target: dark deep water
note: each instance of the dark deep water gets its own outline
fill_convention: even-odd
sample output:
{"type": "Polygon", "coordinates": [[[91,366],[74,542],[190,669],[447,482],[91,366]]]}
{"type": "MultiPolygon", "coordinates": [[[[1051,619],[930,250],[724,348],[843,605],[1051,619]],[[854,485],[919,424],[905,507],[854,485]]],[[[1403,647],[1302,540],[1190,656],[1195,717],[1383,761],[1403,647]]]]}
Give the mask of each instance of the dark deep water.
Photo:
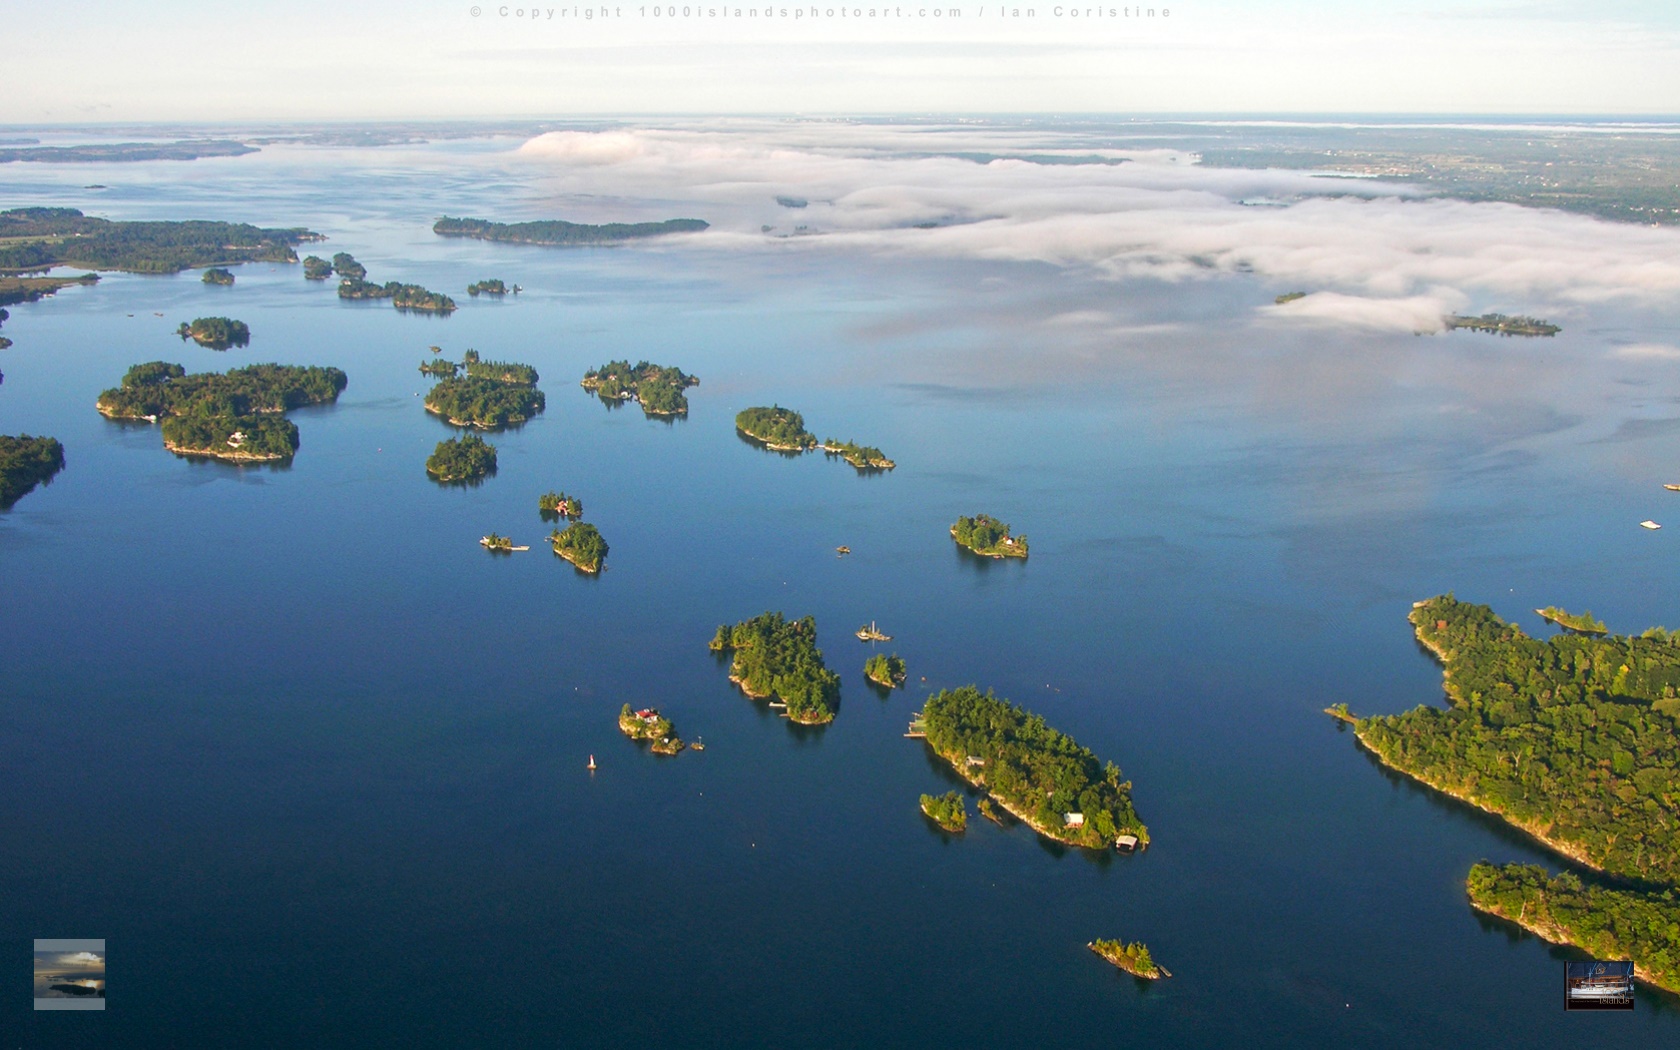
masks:
{"type": "Polygon", "coordinates": [[[828,250],[543,249],[434,238],[438,213],[529,219],[564,211],[531,176],[458,142],[424,150],[302,151],[176,164],[7,167],[0,206],[60,203],[119,218],[221,218],[318,228],[371,271],[452,293],[462,309],[444,320],[341,300],[293,267],[239,266],[235,288],[122,274],[10,312],[0,433],[50,433],[65,443],[67,470],[0,518],[0,838],[7,860],[0,924],[7,938],[105,937],[113,988],[105,1014],[30,1014],[20,975],[0,1017],[13,1046],[790,1046],[1557,1047],[1603,1037],[1642,1047],[1680,1041],[1680,1003],[1643,992],[1634,1015],[1564,1015],[1560,951],[1471,912],[1461,882],[1475,860],[1557,862],[1496,822],[1379,770],[1320,709],[1338,700],[1365,714],[1439,701],[1439,670],[1411,641],[1409,603],[1451,589],[1539,632],[1535,606],[1589,607],[1619,631],[1680,622],[1670,530],[1638,529],[1673,505],[1674,363],[1607,358],[1607,332],[1673,341],[1677,318],[1608,309],[1544,343],[1461,333],[1424,338],[1262,327],[1248,313],[1283,289],[1238,276],[1187,283],[1080,281],[1038,265],[879,258],[828,250]],[[1138,857],[1088,857],[978,819],[954,839],[923,821],[915,799],[955,781],[901,732],[927,690],[974,682],[1027,705],[1127,772],[1155,846],[1138,857]],[[172,457],[153,428],[104,421],[92,403],[131,363],[162,358],[202,371],[268,360],[342,366],[351,382],[337,406],[294,412],[303,446],[290,468],[241,468],[172,457]],[[500,473],[474,489],[435,486],[422,462],[450,429],[420,409],[417,366],[430,343],[536,365],[548,411],[498,437],[500,473]],[[769,609],[813,617],[845,692],[835,724],[802,731],[739,695],[705,647],[714,627],[769,609]],[[576,386],[584,370],[616,356],[675,364],[701,377],[688,419],[667,424],[603,406],[576,386]],[[868,478],[818,455],[788,460],[739,441],[733,413],[771,401],[800,409],[814,432],[882,446],[899,469],[868,478]],[[535,498],[550,487],[576,494],[613,548],[601,578],[584,578],[546,551],[535,498]],[[1025,565],[962,557],[945,534],[954,517],[983,510],[1010,522],[1033,543],[1025,565]],[[658,705],[707,750],[667,760],[639,752],[614,727],[620,703],[658,705]],[[857,625],[873,618],[895,636],[911,685],[883,700],[865,686],[857,625]],[[1098,935],[1144,940],[1177,977],[1146,988],[1084,950],[1098,935]],[[215,313],[249,322],[252,346],[218,354],[174,338],[177,322],[215,313]],[[1035,319],[1101,302],[1139,333],[1086,342],[1035,319]],[[498,276],[527,290],[502,302],[467,299],[467,282],[498,276]],[[535,549],[499,558],[476,545],[492,529],[535,549]]]}

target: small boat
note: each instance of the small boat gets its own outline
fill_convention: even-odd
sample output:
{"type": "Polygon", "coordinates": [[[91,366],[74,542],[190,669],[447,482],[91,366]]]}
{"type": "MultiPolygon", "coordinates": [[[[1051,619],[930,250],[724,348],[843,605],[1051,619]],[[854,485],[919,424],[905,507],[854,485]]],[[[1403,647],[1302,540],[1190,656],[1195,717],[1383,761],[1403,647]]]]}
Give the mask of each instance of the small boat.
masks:
{"type": "Polygon", "coordinates": [[[1662,527],[1659,523],[1648,519],[1640,523],[1641,527],[1651,530],[1656,530],[1662,527]]]}
{"type": "Polygon", "coordinates": [[[590,754],[587,769],[593,772],[597,767],[593,754],[590,754]]]}
{"type": "Polygon", "coordinates": [[[1680,484],[1669,484],[1665,483],[1662,487],[1666,490],[1680,492],[1680,484]]]}
{"type": "Polygon", "coordinates": [[[843,556],[851,553],[851,547],[842,545],[836,548],[837,555],[843,556]]]}

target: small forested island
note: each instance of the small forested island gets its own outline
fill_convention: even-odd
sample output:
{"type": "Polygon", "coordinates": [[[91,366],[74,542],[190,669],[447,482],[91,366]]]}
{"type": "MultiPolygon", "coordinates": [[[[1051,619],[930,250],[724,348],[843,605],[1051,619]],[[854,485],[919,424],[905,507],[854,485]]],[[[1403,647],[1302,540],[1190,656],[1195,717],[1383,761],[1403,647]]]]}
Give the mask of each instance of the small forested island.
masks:
{"type": "Polygon", "coordinates": [[[8,509],[20,499],[41,484],[47,484],[63,468],[65,463],[62,445],[55,439],[24,434],[15,436],[0,435],[0,510],[8,509]]]}
{"type": "Polygon", "coordinates": [[[1303,291],[1293,291],[1276,296],[1274,302],[1277,305],[1283,305],[1303,298],[1308,294],[1303,291]]]}
{"type": "Polygon", "coordinates": [[[88,273],[73,277],[30,276],[0,275],[0,306],[32,302],[54,295],[60,289],[73,285],[89,285],[97,283],[100,279],[98,274],[88,273]]]}
{"type": "Polygon", "coordinates": [[[478,479],[495,472],[497,465],[496,448],[476,435],[468,434],[439,442],[426,463],[426,472],[440,482],[457,482],[478,479]]]}
{"type": "MultiPolygon", "coordinates": [[[[528,365],[505,362],[483,361],[474,351],[468,350],[463,363],[467,376],[457,378],[452,365],[448,376],[437,383],[423,401],[427,410],[442,415],[455,425],[492,429],[524,422],[545,409],[545,395],[535,387],[538,377],[536,370],[528,365]]],[[[448,362],[435,362],[434,366],[448,365],[448,362]]],[[[440,374],[441,368],[434,368],[433,374],[440,374]]]]}
{"type": "Polygon", "coordinates": [[[310,280],[323,281],[334,274],[334,266],[326,260],[314,255],[308,255],[302,261],[304,278],[310,280]]]}
{"type": "Polygon", "coordinates": [[[571,523],[566,529],[553,531],[549,538],[554,553],[573,564],[580,571],[592,574],[599,573],[609,552],[608,545],[595,526],[580,521],[571,523]]]}
{"type": "Polygon", "coordinates": [[[609,244],[669,234],[704,231],[710,223],[695,219],[676,219],[659,222],[582,224],[558,220],[522,222],[509,224],[470,218],[446,217],[437,220],[433,228],[436,235],[549,246],[580,246],[609,244]]]}
{"type": "Polygon", "coordinates": [[[562,492],[550,491],[539,496],[539,513],[546,519],[556,520],[562,517],[574,521],[582,515],[581,501],[562,492]]]}
{"type": "Polygon", "coordinates": [[[476,282],[466,288],[468,295],[475,298],[480,295],[501,296],[507,294],[507,287],[501,279],[489,279],[476,282]]]}
{"type": "Polygon", "coordinates": [[[323,238],[304,228],[272,229],[243,224],[201,221],[114,221],[88,217],[76,209],[32,207],[0,211],[0,270],[42,270],[59,265],[143,273],[175,273],[183,270],[256,261],[296,263],[295,245],[323,238]]]}
{"type": "Polygon", "coordinates": [[[685,373],[678,368],[658,365],[642,360],[633,365],[623,360],[610,362],[587,372],[581,382],[582,386],[605,402],[638,401],[647,415],[682,415],[688,412],[688,402],[684,393],[687,387],[700,384],[698,378],[685,373]]]}
{"type": "Polygon", "coordinates": [[[1680,992],[1680,898],[1673,889],[1649,892],[1622,887],[1592,885],[1570,871],[1551,877],[1541,866],[1516,864],[1497,866],[1484,862],[1472,866],[1465,885],[1471,902],[1478,910],[1511,921],[1550,942],[1575,945],[1597,959],[1633,959],[1637,979],[1672,992],[1680,992]]]}
{"type": "Polygon", "coordinates": [[[460,366],[456,363],[440,358],[423,360],[418,369],[421,374],[441,378],[453,378],[458,374],[460,366]]]}
{"type": "Polygon", "coordinates": [[[959,517],[949,531],[956,543],[977,554],[996,558],[1013,557],[1026,558],[1028,554],[1028,543],[1026,535],[1011,537],[1010,526],[984,514],[980,514],[973,517],[959,517]]]}
{"type": "Polygon", "coordinates": [[[214,267],[205,270],[201,278],[203,283],[212,285],[225,286],[232,286],[235,282],[235,278],[231,271],[220,267],[214,267]]]}
{"type": "Polygon", "coordinates": [[[189,323],[184,322],[177,328],[177,334],[184,341],[190,338],[202,346],[216,350],[225,350],[233,346],[247,346],[250,340],[250,329],[244,322],[224,317],[198,318],[189,323]]]}
{"type": "Polygon", "coordinates": [[[519,363],[482,360],[476,351],[470,349],[464,354],[463,365],[469,378],[488,380],[505,384],[533,386],[539,381],[539,374],[532,366],[519,363]]]}
{"type": "Polygon", "coordinates": [[[1147,848],[1150,835],[1133,808],[1130,783],[1113,763],[1102,764],[1095,755],[1026,710],[972,686],[938,692],[929,698],[918,721],[928,746],[963,778],[988,792],[996,803],[1049,839],[1087,848],[1147,848]]]}
{"type": "Polygon", "coordinates": [[[1449,315],[1444,322],[1448,330],[1465,329],[1511,336],[1540,337],[1550,337],[1561,331],[1560,327],[1536,318],[1525,316],[1508,316],[1497,312],[1477,316],[1449,315]]]}
{"type": "Polygon", "coordinates": [[[920,795],[920,806],[923,813],[946,832],[959,833],[966,830],[967,818],[965,800],[959,792],[951,791],[941,796],[933,796],[926,794],[920,795]]]}
{"type": "Polygon", "coordinates": [[[1567,630],[1590,635],[1603,635],[1609,633],[1606,623],[1594,618],[1589,610],[1579,614],[1572,614],[1554,606],[1549,606],[1535,611],[1541,618],[1567,630]]]}
{"type": "Polygon", "coordinates": [[[905,662],[896,654],[889,656],[878,653],[868,658],[864,666],[864,673],[869,680],[889,689],[901,687],[907,678],[907,668],[905,662]]]}
{"type": "Polygon", "coordinates": [[[345,299],[391,299],[394,305],[400,309],[424,312],[451,313],[458,307],[448,295],[430,291],[421,286],[394,281],[381,285],[357,278],[344,278],[338,287],[338,295],[345,299]]]}
{"type": "Polygon", "coordinates": [[[1673,990],[1680,910],[1680,734],[1680,635],[1656,627],[1637,637],[1562,632],[1544,641],[1533,639],[1483,605],[1464,603],[1449,594],[1417,603],[1409,615],[1418,641],[1442,661],[1449,710],[1424,705],[1400,715],[1356,719],[1355,735],[1383,764],[1503,819],[1581,865],[1622,881],[1620,886],[1599,886],[1568,873],[1549,879],[1541,868],[1477,866],[1466,885],[1476,906],[1530,928],[1544,937],[1596,951],[1613,936],[1620,952],[1635,959],[1643,977],[1660,972],[1673,990]]]}
{"type": "Polygon", "coordinates": [[[761,700],[773,696],[786,705],[787,717],[802,724],[824,724],[834,720],[839,700],[839,676],[825,667],[821,651],[816,645],[816,626],[811,616],[789,622],[780,612],[768,612],[731,626],[721,625],[708,646],[713,652],[734,654],[729,677],[750,697],[761,700]]]}
{"type": "Polygon", "coordinates": [[[281,416],[212,416],[192,414],[166,417],[161,420],[161,432],[166,449],[181,455],[211,457],[230,461],[269,462],[291,459],[300,445],[296,424],[281,416]]]}
{"type": "Polygon", "coordinates": [[[492,553],[512,553],[516,548],[511,538],[492,532],[481,538],[480,544],[492,553]]]}
{"type": "Polygon", "coordinates": [[[620,730],[633,740],[648,742],[653,753],[665,755],[675,755],[688,746],[677,735],[670,720],[662,716],[658,710],[649,708],[633,710],[627,702],[621,709],[618,722],[620,730]]]}
{"type": "Polygon", "coordinates": [[[821,443],[820,447],[828,456],[839,456],[860,471],[883,471],[895,469],[896,464],[882,453],[880,449],[870,446],[861,446],[848,441],[844,442],[829,438],[821,443]]]}
{"type": "Polygon", "coordinates": [[[349,253],[340,252],[334,254],[331,265],[331,272],[336,272],[342,280],[359,281],[365,280],[367,273],[366,267],[361,264],[349,253]]]}
{"type": "Polygon", "coordinates": [[[337,368],[259,364],[220,373],[187,374],[181,365],[159,361],[135,365],[124,375],[121,386],[101,393],[96,408],[110,419],[161,421],[165,448],[182,455],[255,462],[290,459],[299,447],[297,427],[280,414],[297,407],[335,401],[348,383],[345,374],[337,368]]]}
{"type": "Polygon", "coordinates": [[[1098,939],[1088,943],[1087,947],[1110,963],[1140,978],[1152,980],[1170,975],[1155,963],[1148,948],[1141,941],[1127,944],[1118,940],[1098,939]]]}
{"type": "Polygon", "coordinates": [[[736,416],[736,427],[741,433],[773,450],[781,451],[804,452],[817,446],[817,439],[804,428],[804,420],[800,413],[777,406],[756,406],[744,410],[736,416]]]}

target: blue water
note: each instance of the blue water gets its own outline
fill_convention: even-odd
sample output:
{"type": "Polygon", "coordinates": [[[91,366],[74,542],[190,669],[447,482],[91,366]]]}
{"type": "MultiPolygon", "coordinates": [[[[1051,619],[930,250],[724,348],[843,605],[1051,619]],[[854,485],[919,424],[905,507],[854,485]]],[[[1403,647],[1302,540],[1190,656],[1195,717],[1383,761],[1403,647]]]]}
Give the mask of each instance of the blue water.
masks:
{"type": "Polygon", "coordinates": [[[444,320],[339,299],[292,267],[240,266],[234,288],[122,274],[10,312],[0,433],[51,433],[66,446],[66,471],[0,517],[0,842],[8,859],[0,920],[7,937],[105,937],[113,990],[105,1014],[31,1014],[21,994],[5,999],[3,1028],[23,1046],[968,1046],[1383,1047],[1671,1045],[1680,1035],[1675,1001],[1643,992],[1633,1015],[1564,1015],[1560,951],[1471,912],[1461,882],[1475,860],[1557,862],[1496,822],[1380,771],[1320,709],[1339,700],[1363,714],[1440,701],[1439,670],[1410,639],[1409,603],[1450,588],[1540,632],[1534,606],[1589,607],[1620,631],[1679,621],[1671,531],[1644,533],[1672,464],[1671,363],[1607,360],[1605,335],[1663,338],[1676,319],[1609,310],[1549,341],[1277,331],[1248,320],[1278,289],[1235,275],[1186,284],[1083,281],[1041,265],[876,258],[819,248],[551,250],[434,238],[436,214],[545,218],[558,209],[541,180],[482,143],[360,152],[274,149],[229,161],[5,170],[3,205],[68,204],[115,217],[225,218],[320,229],[371,272],[454,293],[462,309],[444,320]],[[958,839],[929,826],[915,798],[955,782],[902,730],[928,690],[974,682],[1029,706],[1126,771],[1155,844],[1145,855],[1090,858],[978,820],[958,839]],[[153,428],[104,421],[92,403],[131,363],[163,358],[199,371],[267,360],[341,366],[351,382],[338,404],[294,413],[303,447],[289,468],[241,468],[172,457],[153,428]],[[497,435],[500,471],[480,487],[444,489],[426,479],[424,457],[451,431],[419,406],[428,344],[535,364],[549,408],[525,427],[497,435]],[[769,609],[813,617],[844,696],[832,726],[801,730],[739,695],[705,645],[715,627],[769,609]],[[734,412],[771,401],[800,409],[815,432],[881,446],[899,469],[866,478],[836,460],[771,456],[736,438],[734,412]],[[643,356],[700,375],[686,421],[608,410],[575,385],[587,367],[643,356]],[[552,487],[577,495],[613,548],[600,578],[583,577],[544,550],[535,498],[552,487]],[[985,511],[1031,537],[1031,561],[1003,565],[960,556],[945,534],[956,515],[985,511]],[[664,761],[637,750],[614,727],[621,703],[658,706],[707,750],[664,761]],[[911,686],[884,700],[865,686],[854,628],[875,618],[910,664],[911,686]],[[1144,987],[1083,949],[1096,936],[1145,940],[1176,978],[1144,987]],[[176,323],[212,313],[248,321],[252,346],[219,354],[175,339],[176,323]],[[1032,319],[1096,304],[1124,315],[1138,335],[1060,337],[1032,319]],[[527,290],[502,302],[465,297],[467,282],[496,275],[527,290]],[[535,549],[496,558],[475,542],[493,529],[535,549]]]}

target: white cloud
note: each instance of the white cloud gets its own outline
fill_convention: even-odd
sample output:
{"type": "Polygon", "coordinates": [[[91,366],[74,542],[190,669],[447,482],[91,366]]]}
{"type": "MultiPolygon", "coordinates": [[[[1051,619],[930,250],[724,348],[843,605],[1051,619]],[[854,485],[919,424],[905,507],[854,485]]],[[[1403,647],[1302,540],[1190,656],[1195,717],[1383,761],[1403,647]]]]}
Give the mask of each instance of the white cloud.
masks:
{"type": "Polygon", "coordinates": [[[1411,331],[1433,331],[1451,310],[1567,313],[1572,305],[1612,301],[1658,303],[1680,294],[1680,229],[1644,227],[1510,205],[1420,198],[1415,189],[1390,182],[1318,178],[1301,172],[1203,168],[1178,151],[1115,151],[1073,129],[732,120],[682,123],[604,132],[555,132],[530,140],[516,156],[549,170],[554,198],[577,205],[567,216],[588,219],[697,216],[714,223],[706,235],[665,246],[735,250],[838,250],[1038,262],[1084,270],[1109,279],[1193,280],[1242,272],[1317,294],[1274,313],[1278,319],[1318,320],[1411,331]],[[1029,157],[1101,157],[1111,163],[1035,163],[1029,157]],[[778,205],[777,196],[806,200],[801,209],[778,205]],[[1243,205],[1255,198],[1285,202],[1284,207],[1243,205]]]}
{"type": "Polygon", "coordinates": [[[1437,293],[1396,298],[1372,298],[1329,292],[1314,293],[1287,303],[1263,307],[1264,313],[1276,319],[1316,321],[1401,332],[1432,333],[1444,330],[1444,317],[1464,307],[1464,297],[1455,293],[1441,291],[1437,293]]]}

